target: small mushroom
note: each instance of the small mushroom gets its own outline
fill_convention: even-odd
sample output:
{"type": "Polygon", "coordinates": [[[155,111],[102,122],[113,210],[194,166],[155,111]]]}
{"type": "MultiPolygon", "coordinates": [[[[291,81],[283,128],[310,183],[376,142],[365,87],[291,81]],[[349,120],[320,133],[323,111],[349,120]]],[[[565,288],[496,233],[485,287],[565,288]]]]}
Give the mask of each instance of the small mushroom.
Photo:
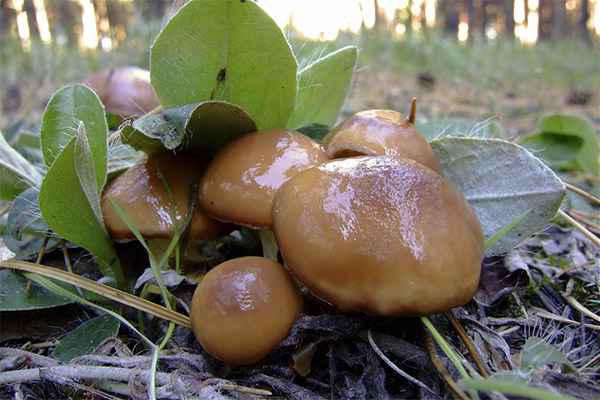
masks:
{"type": "Polygon", "coordinates": [[[107,113],[118,115],[122,117],[141,116],[153,110],[160,105],[150,81],[150,76],[149,71],[133,66],[125,66],[116,68],[102,70],[92,75],[85,79],[84,83],[96,92],[104,105],[107,113]]]}
{"type": "MultiPolygon", "coordinates": [[[[332,158],[338,158],[365,155],[397,155],[404,158],[413,159],[430,168],[439,174],[443,174],[440,164],[429,144],[420,132],[415,128],[413,120],[394,110],[368,110],[355,113],[343,121],[324,137],[323,144],[326,152],[332,158]]],[[[416,106],[414,104],[410,115],[414,114],[416,106]]]]}
{"type": "Polygon", "coordinates": [[[190,310],[190,316],[193,332],[205,350],[214,357],[229,364],[242,365],[255,364],[267,357],[288,335],[293,323],[299,316],[303,309],[303,298],[294,280],[287,270],[279,263],[262,257],[244,257],[226,261],[209,271],[203,278],[194,292],[190,310]]]}
{"type": "MultiPolygon", "coordinates": [[[[145,155],[133,166],[112,181],[105,187],[101,200],[101,209],[107,229],[111,238],[117,241],[127,241],[135,239],[134,234],[117,214],[108,199],[109,197],[120,207],[146,239],[170,239],[174,237],[175,226],[184,223],[189,203],[191,187],[194,181],[199,181],[205,168],[205,164],[195,158],[181,154],[177,155],[167,152],[145,155]],[[163,176],[171,191],[175,204],[173,205],[159,171],[163,176]]],[[[219,237],[232,230],[232,226],[212,219],[197,206],[191,219],[189,240],[196,241],[219,237]]]]}
{"type": "Polygon", "coordinates": [[[440,312],[466,303],[473,297],[478,285],[484,248],[483,235],[478,221],[469,204],[458,190],[441,176],[416,161],[392,156],[363,156],[330,161],[297,174],[283,185],[277,195],[273,210],[273,227],[282,257],[290,271],[316,296],[343,309],[361,311],[381,316],[422,315],[440,312]]]}

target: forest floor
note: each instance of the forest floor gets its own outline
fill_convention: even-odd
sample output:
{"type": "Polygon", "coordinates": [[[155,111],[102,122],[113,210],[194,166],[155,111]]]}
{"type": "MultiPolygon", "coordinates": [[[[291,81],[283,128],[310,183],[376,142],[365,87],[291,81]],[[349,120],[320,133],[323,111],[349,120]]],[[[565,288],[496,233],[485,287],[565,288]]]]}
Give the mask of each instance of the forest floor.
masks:
{"type": "MultiPolygon", "coordinates": [[[[451,312],[429,317],[453,349],[460,355],[470,376],[503,375],[518,386],[539,388],[548,392],[562,398],[600,399],[600,329],[599,248],[578,231],[558,220],[520,245],[507,256],[484,260],[482,283],[474,301],[451,312]],[[542,362],[531,362],[532,354],[543,358],[542,362]],[[531,338],[540,338],[543,346],[531,338]]],[[[437,346],[418,318],[381,319],[336,310],[309,297],[306,314],[297,322],[285,342],[263,363],[254,367],[233,367],[219,362],[204,353],[187,328],[177,327],[170,343],[159,359],[157,382],[159,398],[310,399],[422,399],[477,398],[476,392],[452,385],[464,377],[437,346]]],[[[406,72],[379,63],[360,65],[343,114],[366,109],[391,108],[407,114],[413,97],[418,99],[417,120],[464,118],[480,122],[492,121],[501,124],[506,139],[513,139],[535,131],[542,116],[555,112],[585,115],[597,130],[600,123],[600,88],[567,84],[545,86],[532,80],[517,84],[488,86],[473,79],[452,79],[413,66],[406,72]]],[[[43,311],[3,312],[0,323],[0,370],[24,375],[23,384],[5,384],[0,371],[0,398],[55,399],[68,397],[92,399],[143,398],[147,396],[147,372],[151,367],[151,356],[138,339],[122,327],[118,336],[102,343],[93,353],[73,360],[66,369],[51,356],[59,338],[98,313],[92,309],[71,305],[43,311]]],[[[35,98],[35,106],[24,104],[1,117],[0,129],[16,118],[41,114],[46,99],[35,98]]],[[[156,342],[168,331],[166,322],[146,317],[147,335],[156,342]]],[[[486,391],[482,398],[499,399],[524,397],[523,391],[509,396],[508,386],[500,386],[494,391],[486,391]]],[[[74,269],[89,269],[85,255],[74,250],[71,256],[79,261],[74,269]]],[[[26,99],[37,87],[15,82],[26,99]]],[[[46,257],[60,265],[62,253],[57,249],[46,257]]],[[[188,300],[193,287],[183,286],[180,297],[188,300]]],[[[592,207],[591,219],[597,218],[598,207],[592,207]]],[[[134,312],[124,312],[134,321],[134,312]]],[[[76,80],[84,78],[80,70],[76,80]]]]}

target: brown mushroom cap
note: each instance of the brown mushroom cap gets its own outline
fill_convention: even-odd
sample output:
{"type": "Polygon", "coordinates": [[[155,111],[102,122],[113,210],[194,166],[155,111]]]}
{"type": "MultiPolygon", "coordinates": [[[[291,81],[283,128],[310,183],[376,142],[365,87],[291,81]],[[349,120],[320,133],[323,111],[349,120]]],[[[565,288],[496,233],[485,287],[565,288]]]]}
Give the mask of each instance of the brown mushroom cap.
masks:
{"type": "Polygon", "coordinates": [[[442,177],[416,161],[389,156],[365,156],[330,161],[297,174],[282,186],[276,198],[273,210],[275,235],[283,258],[292,273],[316,296],[341,308],[387,316],[432,314],[464,304],[472,298],[478,286],[484,244],[482,231],[473,210],[459,191],[442,177]]]}
{"type": "Polygon", "coordinates": [[[444,175],[439,162],[428,142],[409,120],[406,116],[393,110],[369,110],[356,113],[344,120],[325,136],[323,143],[326,152],[332,158],[338,158],[363,155],[394,155],[415,160],[432,169],[439,174],[444,175]]]}
{"type": "Polygon", "coordinates": [[[119,115],[124,117],[131,116],[141,116],[154,109],[160,105],[150,81],[150,76],[149,71],[133,66],[126,66],[102,70],[88,77],[83,83],[94,90],[104,105],[107,113],[119,115]]]}
{"type": "Polygon", "coordinates": [[[210,163],[203,177],[200,197],[202,206],[209,214],[218,219],[254,228],[270,228],[272,224],[272,205],[276,192],[283,183],[302,170],[321,163],[329,159],[319,145],[308,137],[297,132],[280,129],[268,129],[247,134],[231,142],[220,151],[210,163]]]}
{"type": "Polygon", "coordinates": [[[242,257],[224,262],[207,273],[199,284],[194,294],[190,310],[190,316],[193,332],[205,350],[217,359],[231,364],[242,365],[254,364],[266,358],[289,333],[292,325],[303,309],[303,300],[299,290],[292,277],[284,267],[276,262],[262,257],[242,257]]]}
{"type": "MultiPolygon", "coordinates": [[[[117,214],[107,198],[109,197],[126,213],[145,239],[171,239],[174,235],[174,222],[180,224],[184,222],[187,211],[191,186],[195,180],[199,181],[206,165],[191,156],[166,152],[143,156],[136,164],[116,178],[105,187],[101,200],[101,209],[107,229],[112,239],[119,241],[133,240],[135,236],[117,214]],[[157,170],[157,165],[171,189],[175,203],[175,221],[172,220],[173,210],[168,192],[157,170]]],[[[202,240],[221,236],[232,230],[231,226],[212,219],[197,206],[192,217],[189,239],[193,241],[202,240]]]]}

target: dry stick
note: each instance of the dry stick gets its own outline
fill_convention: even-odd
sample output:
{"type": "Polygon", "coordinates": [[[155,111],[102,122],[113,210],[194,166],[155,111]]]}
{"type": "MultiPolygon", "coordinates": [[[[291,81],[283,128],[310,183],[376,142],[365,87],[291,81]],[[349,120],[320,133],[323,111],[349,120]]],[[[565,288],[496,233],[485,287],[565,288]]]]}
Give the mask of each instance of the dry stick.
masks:
{"type": "Polygon", "coordinates": [[[565,185],[567,189],[573,191],[573,192],[578,194],[599,205],[600,205],[600,199],[597,198],[577,187],[568,183],[564,182],[565,185]]]}
{"type": "Polygon", "coordinates": [[[402,370],[391,361],[379,348],[375,342],[372,336],[371,329],[367,333],[368,340],[372,348],[379,357],[395,372],[410,382],[431,393],[435,395],[435,393],[423,383],[402,370]]]}
{"type": "Polygon", "coordinates": [[[541,318],[549,319],[566,324],[571,325],[581,326],[582,325],[587,329],[596,331],[600,331],[600,326],[596,325],[588,324],[581,324],[580,322],[576,321],[553,314],[544,310],[540,309],[535,311],[535,315],[541,318]]]}
{"type": "MultiPolygon", "coordinates": [[[[49,239],[49,235],[51,231],[47,231],[39,251],[35,262],[36,264],[40,264],[46,249],[49,239]]],[[[30,288],[31,288],[32,282],[31,280],[28,280],[25,289],[25,293],[29,292],[30,288]]]]}
{"type": "Polygon", "coordinates": [[[558,214],[560,215],[572,225],[581,232],[587,237],[595,244],[600,247],[600,239],[579,223],[565,212],[564,211],[559,209],[558,214]]]}
{"type": "Polygon", "coordinates": [[[485,378],[489,377],[490,374],[475,348],[473,343],[454,313],[452,309],[444,313],[447,319],[448,319],[459,336],[464,343],[472,357],[479,370],[480,374],[485,378]]]}
{"type": "Polygon", "coordinates": [[[587,219],[598,220],[600,221],[600,214],[598,214],[594,213],[594,214],[578,210],[572,209],[571,209],[568,211],[572,214],[577,214],[577,215],[587,219]]]}
{"type": "Polygon", "coordinates": [[[563,292],[563,296],[568,304],[575,309],[586,316],[598,322],[600,322],[600,316],[597,315],[577,301],[574,297],[570,296],[568,296],[564,293],[563,292]]]}
{"type": "MultiPolygon", "coordinates": [[[[61,239],[61,245],[63,256],[64,261],[68,272],[72,274],[74,274],[72,266],[68,252],[66,246],[66,241],[63,239],[61,239]]],[[[83,292],[80,287],[75,286],[77,292],[81,297],[85,299],[86,297],[83,293],[83,292]]]]}
{"type": "Polygon", "coordinates": [[[579,222],[585,225],[587,229],[596,234],[600,231],[600,225],[599,225],[588,219],[584,217],[582,217],[580,213],[574,210],[569,210],[570,213],[573,218],[579,222]]]}
{"type": "Polygon", "coordinates": [[[554,277],[555,279],[558,278],[564,274],[576,270],[592,265],[596,262],[593,259],[581,264],[569,267],[556,273],[554,277]]]}
{"type": "Polygon", "coordinates": [[[470,400],[469,396],[459,387],[455,380],[451,377],[449,373],[439,358],[437,354],[433,340],[430,333],[426,329],[422,329],[425,341],[425,345],[429,354],[431,360],[437,370],[449,386],[455,395],[457,397],[463,400],[470,400]]]}
{"type": "Polygon", "coordinates": [[[22,261],[9,260],[9,261],[0,262],[0,268],[8,268],[37,273],[41,275],[59,280],[86,289],[110,299],[135,308],[180,325],[186,327],[190,328],[191,324],[188,316],[169,310],[164,307],[133,295],[96,282],[95,281],[54,268],[22,261]]]}

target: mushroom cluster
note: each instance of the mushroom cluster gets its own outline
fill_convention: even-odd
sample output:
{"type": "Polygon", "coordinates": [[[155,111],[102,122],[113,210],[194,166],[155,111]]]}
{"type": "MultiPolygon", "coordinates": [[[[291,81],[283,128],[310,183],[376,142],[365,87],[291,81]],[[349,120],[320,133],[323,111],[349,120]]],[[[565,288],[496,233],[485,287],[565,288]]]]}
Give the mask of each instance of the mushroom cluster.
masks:
{"type": "MultiPolygon", "coordinates": [[[[336,126],[320,144],[300,133],[282,129],[269,129],[243,135],[222,148],[206,168],[195,160],[182,158],[160,167],[167,180],[169,174],[185,176],[186,183],[172,189],[176,199],[188,192],[191,181],[202,176],[196,212],[212,225],[204,228],[191,228],[193,232],[205,231],[214,236],[231,223],[265,231],[272,230],[285,266],[263,257],[245,257],[227,261],[208,272],[195,290],[190,312],[194,334],[208,353],[225,362],[243,365],[256,363],[266,358],[287,335],[304,307],[295,278],[315,296],[342,309],[384,316],[424,315],[444,311],[467,303],[477,290],[484,250],[483,234],[476,216],[462,194],[444,178],[441,167],[430,146],[414,126],[414,103],[410,118],[392,110],[373,110],[356,113],[336,126]],[[170,172],[168,164],[184,165],[180,172],[170,172]]],[[[169,155],[148,156],[138,165],[116,179],[129,180],[130,192],[146,198],[154,197],[147,182],[154,173],[151,166],[169,155]]],[[[154,217],[146,217],[148,224],[173,225],[172,213],[162,207],[154,217]]],[[[106,189],[105,197],[125,197],[115,182],[106,189]]],[[[127,201],[122,206],[128,213],[150,215],[127,201]]],[[[127,229],[108,226],[112,236],[127,238],[127,229]]],[[[102,200],[107,224],[114,218],[102,200]]],[[[176,210],[182,207],[177,199],[176,210]]]]}

